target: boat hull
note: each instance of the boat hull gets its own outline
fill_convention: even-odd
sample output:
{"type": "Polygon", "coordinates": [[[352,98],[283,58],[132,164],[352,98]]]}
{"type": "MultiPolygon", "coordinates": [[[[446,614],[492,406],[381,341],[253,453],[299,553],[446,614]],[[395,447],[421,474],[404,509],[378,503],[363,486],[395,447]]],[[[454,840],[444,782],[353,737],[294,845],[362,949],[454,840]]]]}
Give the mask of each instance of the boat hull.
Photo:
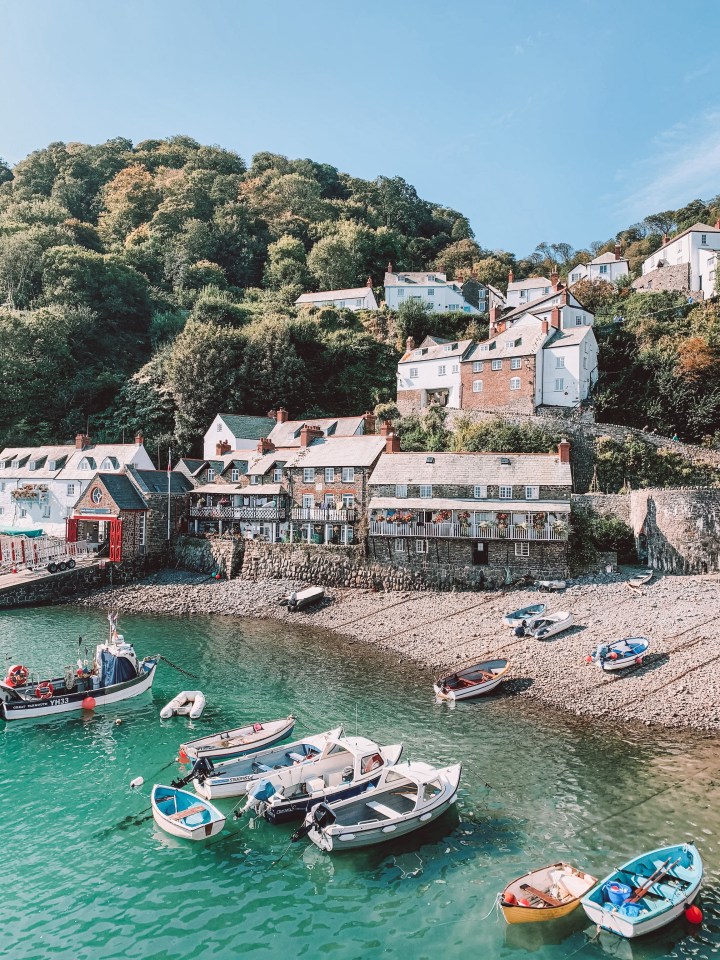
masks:
{"type": "Polygon", "coordinates": [[[458,690],[450,690],[444,693],[442,687],[437,684],[433,685],[434,692],[439,699],[446,700],[451,702],[475,698],[489,693],[496,689],[504,680],[504,674],[484,683],[478,684],[472,687],[458,690]]]}
{"type": "Polygon", "coordinates": [[[634,924],[616,913],[596,905],[583,902],[583,907],[589,919],[603,929],[628,939],[646,935],[664,927],[678,919],[683,915],[685,910],[697,895],[697,891],[692,897],[684,900],[665,911],[661,913],[651,915],[647,920],[634,924]]]}
{"type": "Polygon", "coordinates": [[[25,720],[51,717],[84,710],[82,703],[89,697],[95,700],[95,709],[136,697],[151,689],[158,661],[144,661],[146,668],[136,677],[126,682],[98,689],[70,693],[45,700],[7,700],[0,703],[3,718],[7,721],[25,720]]]}
{"type": "Polygon", "coordinates": [[[245,746],[240,745],[225,747],[211,745],[206,747],[201,745],[195,746],[190,743],[183,744],[182,748],[188,757],[193,760],[203,756],[215,761],[230,760],[250,755],[282,742],[292,734],[296,721],[292,717],[285,726],[274,733],[270,733],[262,739],[258,739],[245,746]]]}
{"type": "MultiPolygon", "coordinates": [[[[183,819],[174,819],[164,814],[158,807],[155,794],[159,788],[155,787],[151,798],[153,818],[156,824],[165,832],[179,838],[194,841],[200,841],[205,840],[221,832],[225,825],[226,819],[222,813],[210,804],[204,803],[206,814],[211,818],[206,822],[184,824],[183,819]]],[[[193,797],[184,791],[176,791],[186,797],[193,797]]]]}
{"type": "Polygon", "coordinates": [[[573,912],[580,904],[581,897],[556,907],[547,907],[539,908],[501,904],[501,909],[507,924],[517,924],[548,921],[561,918],[573,912]]]}
{"type": "Polygon", "coordinates": [[[321,802],[332,803],[351,798],[358,797],[377,784],[380,778],[380,770],[377,776],[358,784],[349,784],[345,789],[331,790],[317,796],[276,804],[269,803],[263,813],[264,818],[269,822],[275,825],[289,822],[302,818],[314,807],[321,802]]]}

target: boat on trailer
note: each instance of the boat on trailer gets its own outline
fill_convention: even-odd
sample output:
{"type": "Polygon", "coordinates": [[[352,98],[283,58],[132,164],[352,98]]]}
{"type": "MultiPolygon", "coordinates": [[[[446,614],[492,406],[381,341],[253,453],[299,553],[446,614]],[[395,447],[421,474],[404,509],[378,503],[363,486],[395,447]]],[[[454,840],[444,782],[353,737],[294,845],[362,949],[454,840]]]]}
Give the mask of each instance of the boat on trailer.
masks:
{"type": "Polygon", "coordinates": [[[219,761],[244,756],[262,750],[288,738],[294,729],[296,718],[291,715],[286,718],[275,720],[255,723],[185,742],[180,747],[180,755],[195,760],[202,756],[219,761]]]}
{"type": "Polygon", "coordinates": [[[328,742],[320,758],[310,764],[302,763],[273,772],[255,783],[249,792],[248,807],[272,823],[277,824],[300,818],[320,802],[331,803],[362,795],[375,789],[386,766],[398,763],[402,752],[402,744],[383,746],[363,737],[338,737],[328,742]]]}
{"type": "Polygon", "coordinates": [[[219,833],[225,825],[226,817],[215,807],[207,801],[181,789],[156,784],[152,789],[151,802],[153,817],[157,825],[166,832],[174,836],[195,841],[204,840],[219,833]]]}
{"type": "Polygon", "coordinates": [[[538,603],[519,609],[507,614],[503,618],[503,624],[511,628],[527,625],[529,621],[545,613],[547,608],[545,603],[538,603]]]}
{"type": "Polygon", "coordinates": [[[591,890],[597,882],[596,878],[565,862],[560,862],[530,872],[512,881],[506,887],[501,896],[500,904],[505,920],[510,924],[514,924],[552,920],[566,916],[578,907],[583,896],[591,890]]]}
{"type": "Polygon", "coordinates": [[[65,666],[63,676],[45,680],[32,678],[29,669],[20,664],[11,666],[4,681],[0,681],[0,704],[3,718],[8,721],[51,717],[72,712],[98,708],[139,696],[151,689],[160,656],[150,656],[138,661],[133,645],[117,632],[117,615],[109,614],[110,635],[107,643],[97,645],[92,665],[78,659],[78,667],[65,666]]]}
{"type": "Polygon", "coordinates": [[[468,667],[462,668],[444,677],[438,679],[433,685],[437,699],[451,702],[481,696],[489,693],[500,685],[511,667],[506,659],[495,659],[477,662],[468,667]]]}
{"type": "Polygon", "coordinates": [[[309,811],[302,826],[290,838],[296,842],[306,836],[322,850],[334,852],[379,844],[413,832],[438,819],[456,802],[462,768],[461,763],[439,769],[422,762],[404,762],[384,769],[378,785],[358,798],[353,798],[332,804],[320,803],[309,811]]]}
{"type": "Polygon", "coordinates": [[[691,905],[698,894],[703,875],[703,864],[698,850],[692,842],[653,850],[632,859],[608,876],[580,901],[589,919],[599,927],[626,938],[633,938],[653,932],[673,922],[691,905]]]}
{"type": "Polygon", "coordinates": [[[585,660],[589,663],[594,663],[604,671],[618,671],[634,665],[641,665],[651,642],[644,637],[630,637],[608,644],[599,644],[585,660]]]}

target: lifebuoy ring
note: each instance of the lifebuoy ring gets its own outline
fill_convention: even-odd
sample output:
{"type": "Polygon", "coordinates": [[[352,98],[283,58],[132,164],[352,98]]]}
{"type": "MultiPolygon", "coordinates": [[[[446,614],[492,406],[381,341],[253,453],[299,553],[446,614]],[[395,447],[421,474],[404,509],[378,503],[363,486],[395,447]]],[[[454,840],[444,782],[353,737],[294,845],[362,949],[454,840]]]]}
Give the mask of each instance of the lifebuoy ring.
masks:
{"type": "Polygon", "coordinates": [[[41,681],[38,685],[35,691],[35,694],[38,699],[45,700],[51,698],[54,693],[54,687],[50,681],[41,681]]]}
{"type": "Polygon", "coordinates": [[[29,674],[28,668],[23,665],[18,664],[10,666],[5,682],[8,686],[15,687],[23,686],[27,681],[29,674]]]}

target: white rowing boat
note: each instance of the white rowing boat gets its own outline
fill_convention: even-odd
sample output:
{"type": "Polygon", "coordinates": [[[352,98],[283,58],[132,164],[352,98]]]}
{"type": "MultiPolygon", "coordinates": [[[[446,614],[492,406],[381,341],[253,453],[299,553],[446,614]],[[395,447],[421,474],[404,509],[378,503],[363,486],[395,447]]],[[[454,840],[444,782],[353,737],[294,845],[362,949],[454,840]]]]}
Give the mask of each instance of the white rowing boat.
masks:
{"type": "Polygon", "coordinates": [[[296,718],[291,715],[286,718],[271,721],[259,722],[185,742],[180,747],[179,754],[184,763],[185,759],[195,760],[202,755],[213,760],[224,760],[242,756],[259,751],[278,743],[290,736],[295,726],[296,718]]]}
{"type": "Polygon", "coordinates": [[[158,826],[166,832],[174,836],[195,841],[204,840],[220,832],[225,824],[225,816],[215,807],[206,801],[184,790],[156,784],[152,789],[151,798],[153,817],[158,826]]]}
{"type": "Polygon", "coordinates": [[[509,669],[509,662],[503,658],[478,662],[468,667],[463,668],[437,680],[433,686],[434,691],[438,700],[455,701],[472,698],[486,694],[498,687],[505,677],[509,669]]]}
{"type": "Polygon", "coordinates": [[[538,603],[519,609],[507,614],[503,618],[503,624],[511,628],[525,625],[528,621],[544,614],[547,608],[545,603],[538,603]]]}

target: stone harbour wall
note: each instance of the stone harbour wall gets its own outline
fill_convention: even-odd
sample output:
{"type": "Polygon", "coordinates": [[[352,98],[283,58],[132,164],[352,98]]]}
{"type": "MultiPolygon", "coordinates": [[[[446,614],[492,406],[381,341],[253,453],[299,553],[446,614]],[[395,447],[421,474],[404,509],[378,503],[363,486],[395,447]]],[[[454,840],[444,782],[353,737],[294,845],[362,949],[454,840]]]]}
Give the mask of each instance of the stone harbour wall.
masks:
{"type": "Polygon", "coordinates": [[[587,493],[585,494],[573,494],[572,499],[573,505],[594,512],[603,516],[614,516],[630,526],[630,494],[615,494],[587,493]]]}
{"type": "Polygon", "coordinates": [[[630,492],[630,521],[640,545],[640,550],[646,553],[649,566],[668,572],[684,574],[714,572],[720,570],[720,488],[667,488],[663,489],[644,489],[630,492]]]}
{"type": "Polygon", "coordinates": [[[159,565],[142,556],[115,565],[102,561],[76,567],[72,570],[50,574],[44,571],[32,576],[19,573],[16,580],[0,588],[0,609],[8,609],[26,606],[36,606],[74,600],[95,590],[105,587],[121,586],[143,578],[159,565]]]}
{"type": "Polygon", "coordinates": [[[229,536],[221,536],[210,538],[187,535],[178,537],[174,542],[173,551],[176,566],[206,574],[220,572],[224,578],[229,579],[237,576],[242,568],[245,541],[239,537],[229,536]]]}

